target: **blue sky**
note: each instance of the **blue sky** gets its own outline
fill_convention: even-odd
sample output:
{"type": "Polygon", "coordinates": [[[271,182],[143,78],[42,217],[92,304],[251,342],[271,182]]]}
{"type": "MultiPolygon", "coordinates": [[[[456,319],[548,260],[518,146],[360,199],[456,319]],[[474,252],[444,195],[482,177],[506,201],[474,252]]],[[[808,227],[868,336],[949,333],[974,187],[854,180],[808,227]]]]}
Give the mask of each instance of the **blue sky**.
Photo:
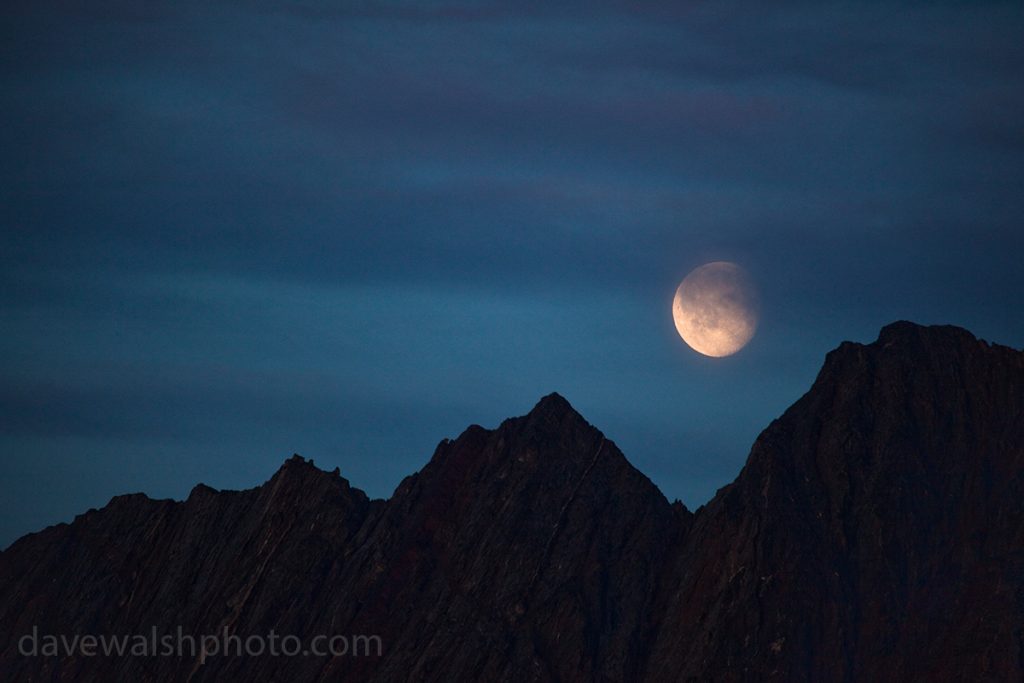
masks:
{"type": "Polygon", "coordinates": [[[882,325],[897,319],[962,325],[988,340],[1024,347],[1024,225],[1024,11],[1018,3],[655,3],[257,2],[117,2],[96,0],[7,5],[0,26],[0,226],[0,359],[0,545],[131,490],[180,499],[199,480],[223,489],[256,486],[296,451],[381,498],[426,462],[438,440],[527,411],[545,393],[560,391],[671,498],[696,508],[736,476],[757,433],[809,387],[827,351],[843,340],[872,341],[882,325]],[[743,264],[759,285],[764,313],[758,335],[740,354],[723,360],[699,357],[680,342],[669,315],[673,290],[689,269],[720,258],[743,264]]]}

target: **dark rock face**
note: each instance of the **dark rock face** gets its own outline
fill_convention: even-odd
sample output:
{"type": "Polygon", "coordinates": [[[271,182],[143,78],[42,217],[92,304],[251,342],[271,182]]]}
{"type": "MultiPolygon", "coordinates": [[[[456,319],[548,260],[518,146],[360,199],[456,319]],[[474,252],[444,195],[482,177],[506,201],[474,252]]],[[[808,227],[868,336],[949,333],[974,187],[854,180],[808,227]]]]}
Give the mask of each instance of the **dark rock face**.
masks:
{"type": "Polygon", "coordinates": [[[694,514],[667,499],[558,395],[547,396],[527,416],[508,420],[494,431],[472,426],[455,441],[442,441],[426,468],[403,481],[389,501],[372,501],[339,476],[294,456],[261,488],[221,493],[200,484],[183,503],[124,495],[72,522],[24,537],[0,555],[0,680],[310,681],[737,680],[1021,680],[1024,676],[1024,353],[982,342],[958,328],[895,323],[871,345],[845,343],[830,354],[812,389],[760,435],[738,479],[694,514]],[[378,634],[383,653],[332,657],[300,656],[24,657],[17,650],[24,634],[129,634],[171,631],[179,625],[191,634],[378,634]]]}
{"type": "Polygon", "coordinates": [[[846,343],[830,353],[812,389],[760,435],[740,476],[696,515],[664,599],[667,607],[647,673],[654,679],[677,680],[1019,680],[1024,676],[1024,352],[986,344],[961,329],[897,323],[883,329],[877,342],[868,346],[846,343]]]}

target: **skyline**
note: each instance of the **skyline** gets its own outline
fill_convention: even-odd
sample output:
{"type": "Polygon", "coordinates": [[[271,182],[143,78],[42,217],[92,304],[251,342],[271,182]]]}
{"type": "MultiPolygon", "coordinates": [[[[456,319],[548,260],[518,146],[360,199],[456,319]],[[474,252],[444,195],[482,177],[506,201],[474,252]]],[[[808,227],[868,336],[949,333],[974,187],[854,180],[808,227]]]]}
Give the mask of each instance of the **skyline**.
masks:
{"type": "Polygon", "coordinates": [[[958,325],[991,342],[1024,348],[1024,229],[1024,9],[1008,4],[692,4],[621,4],[298,3],[283,11],[265,3],[127,3],[104,0],[5,9],[0,172],[3,345],[0,365],[3,522],[0,546],[129,491],[181,499],[199,481],[221,489],[255,487],[295,451],[380,498],[425,464],[437,443],[476,423],[490,428],[558,391],[667,495],[695,509],[736,477],[757,434],[809,388],[827,352],[846,339],[868,344],[893,320],[958,325]],[[670,314],[674,289],[692,268],[716,260],[734,261],[749,271],[762,297],[761,325],[748,347],[728,359],[701,358],[679,340],[670,314]]]}

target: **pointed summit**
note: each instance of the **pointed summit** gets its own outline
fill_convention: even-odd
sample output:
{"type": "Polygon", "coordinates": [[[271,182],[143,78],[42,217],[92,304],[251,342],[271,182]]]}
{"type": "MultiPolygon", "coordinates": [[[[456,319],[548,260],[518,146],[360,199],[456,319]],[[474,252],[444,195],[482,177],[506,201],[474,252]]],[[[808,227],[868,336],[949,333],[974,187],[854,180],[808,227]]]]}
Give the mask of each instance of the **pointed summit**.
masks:
{"type": "MultiPolygon", "coordinates": [[[[568,470],[583,468],[593,460],[594,454],[605,442],[605,436],[591,424],[559,393],[550,393],[540,399],[526,415],[506,419],[495,430],[472,425],[456,439],[442,441],[428,466],[428,470],[435,466],[446,470],[453,467],[463,477],[471,471],[463,460],[474,462],[473,468],[482,467],[490,476],[506,467],[509,461],[529,462],[542,465],[546,469],[567,469],[563,474],[569,477],[568,470]]],[[[609,440],[603,450],[603,455],[613,459],[625,459],[609,440]]]]}
{"type": "Polygon", "coordinates": [[[590,424],[564,397],[557,393],[552,393],[543,397],[525,417],[519,419],[525,422],[524,429],[526,433],[542,437],[561,436],[571,433],[591,433],[598,438],[602,437],[599,431],[590,424]]]}
{"type": "Polygon", "coordinates": [[[539,412],[552,413],[576,412],[568,400],[557,392],[553,392],[543,397],[542,397],[531,411],[531,413],[539,412]]]}

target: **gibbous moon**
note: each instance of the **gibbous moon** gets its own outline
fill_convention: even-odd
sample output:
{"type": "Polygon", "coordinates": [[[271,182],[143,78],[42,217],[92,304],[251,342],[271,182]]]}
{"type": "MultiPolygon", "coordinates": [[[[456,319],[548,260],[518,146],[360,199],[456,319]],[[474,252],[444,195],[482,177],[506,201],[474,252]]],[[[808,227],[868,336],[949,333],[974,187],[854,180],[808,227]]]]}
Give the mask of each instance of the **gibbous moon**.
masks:
{"type": "Polygon", "coordinates": [[[673,317],[677,331],[685,342],[696,351],[707,356],[720,357],[732,355],[744,347],[753,337],[757,328],[759,302],[757,292],[749,275],[739,266],[731,262],[717,261],[700,266],[685,277],[676,290],[672,308],[673,317]]]}

